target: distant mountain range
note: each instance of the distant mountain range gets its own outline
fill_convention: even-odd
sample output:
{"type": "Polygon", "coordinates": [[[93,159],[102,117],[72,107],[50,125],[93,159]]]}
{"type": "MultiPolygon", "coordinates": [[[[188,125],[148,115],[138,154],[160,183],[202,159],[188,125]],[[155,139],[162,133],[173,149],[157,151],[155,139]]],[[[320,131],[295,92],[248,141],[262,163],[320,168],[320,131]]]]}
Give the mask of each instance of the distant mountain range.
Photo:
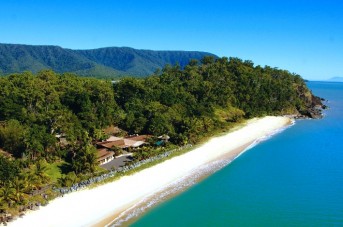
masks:
{"type": "Polygon", "coordinates": [[[43,46],[12,44],[0,44],[0,75],[4,75],[12,73],[17,73],[25,71],[31,71],[35,73],[44,69],[51,69],[59,73],[70,72],[85,76],[106,77],[115,77],[128,75],[141,77],[149,75],[168,64],[172,65],[179,63],[181,67],[187,65],[190,59],[195,59],[199,60],[206,56],[218,57],[212,53],[193,51],[163,51],[141,50],[125,47],[111,47],[87,50],[76,50],[68,49],[57,46],[43,46]]]}
{"type": "Polygon", "coordinates": [[[343,82],[343,77],[334,77],[332,78],[331,78],[327,81],[336,82],[343,82]]]}

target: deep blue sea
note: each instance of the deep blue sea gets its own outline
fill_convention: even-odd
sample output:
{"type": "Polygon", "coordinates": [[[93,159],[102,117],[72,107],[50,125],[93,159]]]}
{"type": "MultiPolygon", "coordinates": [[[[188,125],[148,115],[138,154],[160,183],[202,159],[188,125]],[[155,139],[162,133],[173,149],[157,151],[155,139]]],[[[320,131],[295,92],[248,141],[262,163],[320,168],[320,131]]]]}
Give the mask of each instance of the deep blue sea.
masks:
{"type": "Polygon", "coordinates": [[[177,196],[155,207],[135,222],[132,226],[259,226],[343,226],[343,83],[309,82],[308,85],[314,94],[329,100],[330,109],[325,112],[325,118],[320,120],[298,120],[295,125],[250,149],[233,162],[194,186],[177,196]]]}

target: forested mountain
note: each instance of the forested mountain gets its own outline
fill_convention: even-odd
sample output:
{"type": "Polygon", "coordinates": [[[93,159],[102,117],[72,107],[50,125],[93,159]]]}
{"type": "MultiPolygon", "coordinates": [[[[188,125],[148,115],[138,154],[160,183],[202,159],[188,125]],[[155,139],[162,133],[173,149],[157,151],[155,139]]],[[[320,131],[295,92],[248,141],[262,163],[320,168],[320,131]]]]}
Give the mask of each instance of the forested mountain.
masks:
{"type": "Polygon", "coordinates": [[[58,73],[71,72],[79,75],[106,78],[113,78],[126,75],[137,76],[148,76],[157,70],[162,68],[167,64],[173,65],[179,63],[182,68],[188,63],[190,59],[195,59],[199,60],[206,56],[216,56],[211,53],[191,51],[163,51],[141,50],[125,47],[113,47],[88,50],[75,50],[67,49],[56,46],[41,46],[10,44],[0,44],[0,74],[19,73],[25,71],[29,71],[36,73],[41,70],[50,69],[58,73]]]}

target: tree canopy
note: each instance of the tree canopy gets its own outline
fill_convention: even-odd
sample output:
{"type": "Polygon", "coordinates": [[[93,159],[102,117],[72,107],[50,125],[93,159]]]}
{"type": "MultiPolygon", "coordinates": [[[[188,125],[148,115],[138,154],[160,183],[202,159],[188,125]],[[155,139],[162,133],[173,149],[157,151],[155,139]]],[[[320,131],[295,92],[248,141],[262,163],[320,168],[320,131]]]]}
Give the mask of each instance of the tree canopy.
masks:
{"type": "Polygon", "coordinates": [[[56,135],[65,135],[72,149],[78,149],[80,141],[84,141],[86,133],[92,142],[100,130],[114,124],[131,133],[142,133],[155,135],[170,134],[173,142],[180,143],[181,138],[187,137],[190,142],[196,142],[198,138],[213,130],[231,122],[244,118],[267,115],[275,115],[289,113],[295,113],[307,107],[311,94],[300,76],[287,71],[269,67],[256,66],[250,61],[246,61],[236,58],[214,58],[210,56],[204,58],[201,62],[193,60],[182,70],[179,65],[172,66],[168,65],[162,70],[144,79],[130,78],[124,78],[114,83],[109,81],[80,77],[70,74],[57,74],[52,71],[46,70],[34,75],[29,72],[22,73],[0,78],[0,122],[0,146],[17,157],[28,157],[32,158],[56,156],[59,150],[56,135]]]}

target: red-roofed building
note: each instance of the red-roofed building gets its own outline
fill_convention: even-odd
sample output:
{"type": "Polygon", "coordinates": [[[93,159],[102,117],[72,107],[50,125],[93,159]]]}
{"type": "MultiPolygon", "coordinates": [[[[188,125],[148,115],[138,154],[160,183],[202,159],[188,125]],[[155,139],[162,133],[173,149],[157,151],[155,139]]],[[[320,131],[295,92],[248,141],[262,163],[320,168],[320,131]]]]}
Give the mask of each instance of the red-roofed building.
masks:
{"type": "Polygon", "coordinates": [[[112,149],[113,147],[122,148],[120,149],[132,148],[136,148],[141,146],[146,143],[146,139],[150,137],[151,136],[146,135],[143,135],[139,136],[134,136],[122,138],[118,137],[112,136],[108,139],[107,140],[102,142],[98,142],[97,145],[99,148],[103,148],[112,149]]]}
{"type": "Polygon", "coordinates": [[[97,152],[97,160],[100,165],[105,164],[113,160],[114,158],[115,153],[113,151],[109,151],[106,149],[98,149],[97,152]]]}

